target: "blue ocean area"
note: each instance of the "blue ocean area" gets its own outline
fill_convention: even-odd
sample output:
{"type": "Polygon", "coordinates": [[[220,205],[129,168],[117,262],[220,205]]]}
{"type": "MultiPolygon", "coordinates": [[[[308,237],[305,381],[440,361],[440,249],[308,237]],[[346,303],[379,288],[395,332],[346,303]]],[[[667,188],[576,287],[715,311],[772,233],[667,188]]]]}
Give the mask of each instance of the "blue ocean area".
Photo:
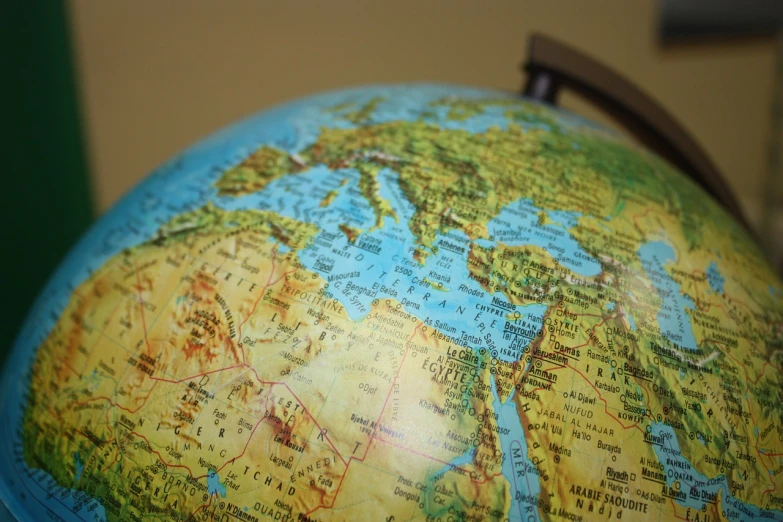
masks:
{"type": "Polygon", "coordinates": [[[696,470],[688,460],[682,455],[675,431],[672,427],[660,422],[654,422],[651,427],[651,434],[654,440],[662,441],[662,444],[652,444],[659,462],[664,466],[664,471],[667,477],[666,482],[669,487],[674,487],[676,482],[680,482],[680,491],[685,494],[675,501],[679,504],[697,511],[702,509],[706,502],[713,502],[716,497],[720,497],[725,517],[732,522],[739,522],[758,519],[777,521],[783,521],[783,511],[778,510],[762,509],[754,505],[740,501],[731,494],[727,478],[723,475],[709,478],[696,470]]]}
{"type": "MultiPolygon", "coordinates": [[[[378,176],[379,194],[391,202],[398,218],[384,217],[383,227],[374,229],[376,217],[368,206],[357,200],[358,173],[349,169],[330,171],[324,168],[305,173],[293,178],[276,180],[271,194],[286,192],[289,196],[264,203],[264,196],[255,194],[234,199],[228,208],[265,208],[293,218],[317,222],[322,229],[310,246],[300,251],[299,257],[305,267],[322,275],[325,279],[347,273],[359,272],[357,276],[330,284],[330,291],[341,302],[352,319],[361,320],[369,311],[375,298],[394,298],[415,315],[439,323],[443,332],[458,340],[465,334],[476,334],[465,328],[466,321],[476,319],[478,331],[483,340],[477,347],[496,351],[498,358],[511,362],[518,360],[520,352],[506,353],[496,350],[503,338],[504,321],[479,312],[493,297],[471,278],[467,265],[467,256],[470,240],[462,231],[449,231],[438,237],[457,247],[438,248],[438,255],[431,255],[425,266],[413,261],[412,251],[417,247],[415,238],[407,226],[415,210],[400,189],[395,172],[385,169],[378,176]],[[318,206],[320,199],[310,196],[323,188],[323,183],[336,183],[343,179],[350,179],[327,208],[318,206]],[[353,244],[338,227],[342,224],[365,230],[353,244]],[[441,272],[449,278],[448,282],[437,281],[432,276],[440,261],[450,268],[441,272]],[[361,246],[370,242],[374,245],[371,250],[361,246]],[[401,272],[394,269],[402,263],[405,269],[401,272]],[[470,289],[473,293],[461,292],[460,287],[470,289]],[[369,293],[360,289],[376,289],[369,293]]],[[[519,318],[535,318],[540,322],[547,305],[530,304],[525,306],[511,305],[501,293],[493,296],[509,314],[518,313],[519,318]]]]}
{"type": "MultiPolygon", "coordinates": [[[[529,522],[541,520],[536,507],[540,493],[539,477],[533,470],[534,464],[527,458],[527,448],[522,423],[513,400],[514,392],[502,403],[500,399],[493,379],[491,385],[493,401],[493,412],[498,415],[497,420],[499,426],[509,428],[499,432],[500,444],[504,457],[501,467],[503,475],[509,482],[511,488],[512,504],[507,520],[511,522],[529,522]]],[[[433,474],[437,477],[455,468],[472,464],[474,458],[475,450],[471,449],[453,460],[433,474]]]]}
{"type": "Polygon", "coordinates": [[[491,383],[493,402],[493,410],[498,416],[498,425],[508,428],[508,432],[500,430],[499,435],[501,447],[504,455],[502,466],[503,475],[508,479],[511,487],[512,505],[508,515],[510,522],[536,521],[541,520],[536,506],[540,495],[540,488],[539,477],[535,470],[534,464],[528,458],[526,441],[523,426],[513,399],[514,391],[505,402],[501,402],[494,379],[491,383]]]}
{"type": "Polygon", "coordinates": [[[679,284],[671,278],[665,268],[666,263],[676,260],[673,248],[663,241],[655,241],[644,244],[639,250],[638,254],[645,272],[662,300],[661,308],[657,316],[658,324],[661,332],[668,340],[685,349],[694,350],[698,348],[692,329],[689,316],[685,309],[694,309],[693,301],[681,292],[679,284]]]}
{"type": "Polygon", "coordinates": [[[578,220],[582,215],[580,212],[570,211],[549,210],[547,214],[550,220],[564,228],[568,229],[577,226],[578,220]]]}
{"type": "Polygon", "coordinates": [[[580,214],[567,212],[548,212],[555,222],[543,225],[539,224],[539,214],[543,211],[527,199],[523,199],[511,203],[502,209],[498,216],[488,223],[487,228],[494,241],[511,246],[520,246],[531,245],[543,248],[563,266],[580,275],[588,277],[600,274],[602,270],[600,263],[583,249],[567,229],[575,225],[580,214]]]}
{"type": "MultiPolygon", "coordinates": [[[[545,304],[513,305],[500,294],[490,295],[471,278],[467,266],[467,253],[471,240],[461,231],[448,231],[438,237],[453,246],[439,248],[438,253],[430,256],[424,266],[412,260],[412,252],[417,247],[415,238],[407,225],[416,211],[399,187],[397,174],[386,168],[378,174],[379,194],[390,203],[398,216],[384,218],[382,227],[374,229],[376,218],[371,208],[358,199],[358,172],[351,169],[332,170],[317,168],[292,178],[282,178],[271,183],[269,193],[288,195],[268,202],[263,194],[255,194],[218,202],[227,208],[264,208],[293,218],[317,222],[322,229],[310,246],[299,252],[300,261],[308,269],[319,273],[328,281],[330,276],[356,272],[356,276],[330,284],[330,291],[341,302],[352,319],[359,320],[366,316],[375,299],[392,298],[401,302],[410,313],[441,325],[440,330],[459,341],[463,334],[481,334],[480,344],[470,343],[476,349],[486,348],[501,360],[508,362],[519,360],[522,346],[515,352],[497,350],[503,342],[504,320],[476,312],[494,299],[511,314],[517,312],[520,318],[540,320],[547,309],[545,304]],[[338,184],[348,180],[328,207],[319,207],[320,198],[312,195],[338,184]],[[443,286],[422,284],[425,278],[438,283],[430,274],[440,264],[450,267],[442,272],[450,278],[443,286]],[[339,227],[342,223],[365,231],[352,244],[339,227]],[[359,290],[351,290],[348,284],[376,290],[371,296],[359,290]],[[465,324],[477,317],[476,329],[465,331],[465,324]],[[375,247],[372,251],[364,250],[361,245],[370,240],[375,247]],[[460,286],[472,290],[475,294],[459,291],[460,286]],[[405,273],[395,272],[396,266],[404,266],[405,273]]],[[[501,443],[524,462],[525,469],[532,470],[533,463],[528,461],[523,429],[512,400],[502,405],[495,394],[494,410],[500,414],[499,424],[510,429],[509,435],[501,435],[501,443]]],[[[515,495],[522,499],[518,510],[512,510],[511,520],[528,520],[529,513],[524,510],[524,502],[539,494],[537,477],[532,471],[521,479],[513,471],[508,458],[503,465],[504,475],[515,488],[515,495]]],[[[473,461],[470,451],[450,462],[450,466],[461,466],[473,461]]],[[[589,265],[589,273],[578,267],[580,275],[591,275],[596,268],[589,265]]],[[[558,237],[572,238],[561,228],[564,232],[558,237]]],[[[484,246],[494,243],[483,241],[484,246]]],[[[506,219],[517,219],[516,215],[506,219]]]]}

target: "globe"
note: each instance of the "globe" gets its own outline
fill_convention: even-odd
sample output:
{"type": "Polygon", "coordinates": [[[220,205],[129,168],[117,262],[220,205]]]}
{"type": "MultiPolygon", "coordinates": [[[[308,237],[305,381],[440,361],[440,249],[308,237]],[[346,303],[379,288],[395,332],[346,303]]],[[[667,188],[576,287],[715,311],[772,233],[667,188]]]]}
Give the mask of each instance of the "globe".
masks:
{"type": "Polygon", "coordinates": [[[174,157],[100,219],[67,256],[44,290],[21,330],[1,380],[0,496],[12,515],[22,520],[324,521],[328,520],[443,521],[510,520],[783,520],[783,434],[781,398],[783,287],[743,228],[705,192],[663,160],[613,131],[568,112],[498,91],[436,85],[405,85],[352,89],[304,99],[244,120],[174,157]]]}

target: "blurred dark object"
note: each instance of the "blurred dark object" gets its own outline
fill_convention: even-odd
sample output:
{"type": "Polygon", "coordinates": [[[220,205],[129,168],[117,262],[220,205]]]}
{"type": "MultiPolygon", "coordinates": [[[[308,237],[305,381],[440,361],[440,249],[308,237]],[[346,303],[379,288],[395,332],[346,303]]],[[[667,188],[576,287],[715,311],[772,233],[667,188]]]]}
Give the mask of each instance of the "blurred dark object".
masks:
{"type": "Polygon", "coordinates": [[[4,2],[0,19],[0,53],[4,75],[2,96],[4,133],[3,141],[3,174],[0,187],[2,195],[2,254],[0,258],[0,277],[2,281],[0,304],[3,326],[0,332],[0,365],[4,360],[34,299],[60,260],[92,220],[92,207],[79,116],[65,2],[35,0],[23,2],[4,2]]]}
{"type": "Polygon", "coordinates": [[[764,187],[763,201],[762,233],[768,241],[767,252],[774,265],[778,267],[779,272],[783,274],[783,28],[781,28],[777,40],[776,66],[773,96],[771,103],[770,134],[767,159],[768,163],[767,174],[764,187]]]}
{"type": "Polygon", "coordinates": [[[660,35],[665,43],[687,40],[746,37],[773,37],[783,24],[783,2],[779,0],[660,0],[660,35]]]}

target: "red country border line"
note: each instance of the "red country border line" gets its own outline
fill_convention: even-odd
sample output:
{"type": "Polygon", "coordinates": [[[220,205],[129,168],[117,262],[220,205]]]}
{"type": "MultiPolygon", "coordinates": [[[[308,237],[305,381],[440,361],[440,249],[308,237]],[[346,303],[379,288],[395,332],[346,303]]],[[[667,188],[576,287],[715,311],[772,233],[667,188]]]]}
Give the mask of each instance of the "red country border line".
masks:
{"type": "MultiPolygon", "coordinates": [[[[159,382],[177,384],[206,375],[239,368],[249,368],[254,374],[260,384],[269,386],[280,385],[284,386],[302,407],[308,416],[323,435],[335,453],[346,466],[345,470],[333,498],[332,505],[328,506],[321,504],[306,513],[309,514],[320,508],[329,508],[333,506],[349,469],[351,462],[356,461],[363,462],[366,458],[373,441],[377,440],[385,444],[391,445],[408,452],[446,464],[450,464],[434,457],[377,437],[377,427],[382,418],[402,368],[409,352],[407,347],[388,392],[374,429],[363,455],[359,457],[352,456],[346,460],[309,410],[287,383],[276,381],[265,381],[261,379],[256,370],[245,362],[227,367],[200,373],[178,380],[174,380],[151,376],[150,379],[156,381],[142,404],[135,410],[131,410],[116,403],[107,397],[103,396],[90,399],[84,403],[100,400],[106,400],[112,405],[130,413],[135,413],[145,406],[146,402],[159,382]]],[[[193,479],[202,478],[207,475],[196,476],[188,466],[180,464],[170,464],[166,462],[160,453],[150,447],[151,451],[157,455],[159,459],[164,465],[186,469],[193,479]]],[[[256,423],[241,453],[225,462],[217,471],[221,470],[229,463],[243,456],[256,430],[263,419],[256,423]]],[[[150,354],[150,348],[147,333],[139,281],[139,301],[143,323],[145,342],[150,354]]],[[[271,278],[274,271],[274,260],[273,269],[261,295],[254,305],[254,310],[267,288],[279,282],[288,272],[282,275],[272,283],[271,278]]],[[[484,483],[501,474],[496,474],[479,481],[471,479],[473,483],[484,483]]],[[[418,324],[408,340],[410,341],[416,334],[421,324],[418,324]]],[[[142,438],[149,444],[149,440],[144,436],[134,431],[132,433],[142,438]]],[[[240,331],[242,326],[252,314],[240,324],[240,331]]],[[[198,511],[209,504],[199,506],[198,511]]],[[[242,352],[244,361],[244,350],[242,352]]]]}
{"type": "MultiPolygon", "coordinates": [[[[395,385],[408,354],[410,350],[406,349],[405,353],[396,373],[388,392],[374,429],[363,455],[359,457],[352,456],[346,460],[309,410],[287,383],[278,381],[263,381],[254,368],[247,364],[239,364],[228,367],[201,373],[178,380],[154,378],[156,381],[160,381],[177,384],[205,375],[226,371],[232,369],[247,368],[252,371],[260,384],[270,386],[279,385],[285,387],[302,407],[304,412],[308,415],[335,453],[346,466],[345,470],[334,496],[333,505],[352,461],[363,462],[366,458],[373,441],[377,440],[382,443],[396,447],[404,451],[448,465],[450,463],[407,447],[390,442],[377,436],[378,426],[382,418],[395,385]]],[[[156,454],[161,462],[166,466],[185,469],[196,480],[208,475],[197,476],[187,465],[168,463],[159,452],[150,446],[151,451],[156,454]]],[[[247,449],[258,426],[264,419],[260,419],[255,425],[241,453],[227,460],[216,471],[220,471],[228,464],[243,456],[247,449]]],[[[107,397],[102,396],[91,399],[83,403],[99,400],[106,400],[112,405],[134,414],[144,406],[144,403],[134,411],[115,403],[107,397]]],[[[480,480],[470,480],[481,485],[501,474],[495,474],[480,480]]],[[[150,444],[149,438],[133,430],[131,433],[140,437],[150,444]]],[[[422,324],[418,324],[409,338],[413,339],[422,324]]],[[[320,508],[328,508],[332,506],[320,505],[307,513],[308,514],[320,508]]],[[[209,504],[199,506],[198,510],[208,506],[209,504]]],[[[467,469],[456,467],[468,473],[467,469]]]]}
{"type": "MultiPolygon", "coordinates": [[[[242,348],[241,337],[242,327],[253,314],[264,294],[267,289],[277,284],[281,279],[294,271],[286,272],[273,282],[271,280],[275,267],[275,261],[277,254],[276,246],[273,250],[272,267],[267,282],[261,291],[259,297],[254,303],[252,310],[239,326],[238,333],[238,338],[241,340],[237,343],[242,355],[243,363],[200,373],[178,380],[152,376],[148,376],[151,380],[177,384],[200,377],[207,375],[241,367],[249,367],[245,359],[244,349],[242,348]]],[[[137,289],[145,343],[147,347],[147,353],[151,358],[151,348],[149,342],[143,304],[144,300],[141,294],[141,283],[139,279],[138,267],[134,260],[134,265],[136,269],[137,289]]],[[[100,400],[106,400],[112,405],[130,413],[136,413],[145,405],[147,400],[151,395],[157,383],[156,382],[149,391],[143,402],[135,411],[116,403],[108,397],[104,396],[95,397],[88,400],[74,403],[77,406],[83,405],[89,402],[100,400]]],[[[66,366],[79,375],[70,365],[66,363],[66,366]]],[[[104,328],[104,332],[108,325],[108,323],[104,328]]]]}
{"type": "MultiPolygon", "coordinates": [[[[346,468],[341,478],[333,498],[331,505],[320,504],[305,513],[305,515],[309,515],[319,509],[323,508],[330,509],[335,503],[348,472],[351,463],[355,461],[362,462],[366,459],[373,442],[376,441],[399,448],[404,451],[442,463],[450,465],[449,463],[426,454],[401,445],[396,444],[376,436],[379,425],[384,413],[395,384],[409,352],[407,347],[405,353],[396,373],[388,392],[380,413],[375,423],[375,427],[363,455],[360,457],[350,456],[346,464],[346,468]]],[[[478,481],[470,479],[473,483],[483,484],[496,477],[501,475],[501,473],[497,473],[478,481]]],[[[413,334],[409,337],[408,342],[415,336],[419,328],[423,324],[419,323],[414,330],[413,334]]],[[[460,469],[468,473],[467,469],[454,466],[456,469],[460,469]]]]}
{"type": "MultiPolygon", "coordinates": [[[[390,387],[380,413],[378,417],[366,448],[361,458],[357,458],[353,456],[349,457],[347,463],[341,455],[341,458],[346,466],[334,495],[331,505],[328,506],[322,503],[305,513],[306,516],[321,508],[330,508],[334,506],[345,478],[347,476],[351,463],[355,461],[363,462],[364,461],[375,438],[379,423],[382,417],[400,373],[409,352],[408,344],[406,341],[406,347],[405,352],[390,387]]],[[[420,322],[415,328],[408,340],[409,343],[416,334],[421,324],[420,322]]]]}

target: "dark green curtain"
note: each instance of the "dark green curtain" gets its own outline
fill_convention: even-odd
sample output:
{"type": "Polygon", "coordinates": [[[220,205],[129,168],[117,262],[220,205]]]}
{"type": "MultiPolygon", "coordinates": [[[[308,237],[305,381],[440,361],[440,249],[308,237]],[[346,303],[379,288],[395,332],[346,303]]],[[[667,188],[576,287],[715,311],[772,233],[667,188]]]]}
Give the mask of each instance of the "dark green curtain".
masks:
{"type": "Polygon", "coordinates": [[[93,214],[78,107],[74,70],[74,60],[65,3],[54,0],[3,1],[0,10],[0,55],[2,59],[0,99],[3,109],[0,123],[3,127],[0,187],[2,215],[2,245],[0,249],[0,310],[3,328],[0,334],[0,364],[4,361],[32,302],[64,255],[90,223],[93,214]]]}

